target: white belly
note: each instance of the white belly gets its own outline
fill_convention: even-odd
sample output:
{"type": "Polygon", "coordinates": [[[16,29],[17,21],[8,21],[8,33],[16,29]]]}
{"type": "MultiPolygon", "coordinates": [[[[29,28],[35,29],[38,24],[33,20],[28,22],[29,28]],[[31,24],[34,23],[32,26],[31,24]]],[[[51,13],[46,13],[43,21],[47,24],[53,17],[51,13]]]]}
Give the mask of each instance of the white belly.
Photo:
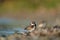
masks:
{"type": "Polygon", "coordinates": [[[34,28],[36,27],[32,28],[33,29],[27,31],[31,32],[36,29],[34,28]]]}

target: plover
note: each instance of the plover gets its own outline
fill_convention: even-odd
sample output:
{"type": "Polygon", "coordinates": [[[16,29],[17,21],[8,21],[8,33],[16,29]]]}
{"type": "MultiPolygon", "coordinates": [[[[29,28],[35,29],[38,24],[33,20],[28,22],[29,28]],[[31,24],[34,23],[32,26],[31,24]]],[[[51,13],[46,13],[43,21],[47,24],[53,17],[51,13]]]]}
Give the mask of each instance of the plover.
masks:
{"type": "Polygon", "coordinates": [[[33,22],[31,22],[31,24],[24,29],[27,30],[29,32],[31,32],[35,30],[36,28],[36,24],[33,20],[33,22]]]}

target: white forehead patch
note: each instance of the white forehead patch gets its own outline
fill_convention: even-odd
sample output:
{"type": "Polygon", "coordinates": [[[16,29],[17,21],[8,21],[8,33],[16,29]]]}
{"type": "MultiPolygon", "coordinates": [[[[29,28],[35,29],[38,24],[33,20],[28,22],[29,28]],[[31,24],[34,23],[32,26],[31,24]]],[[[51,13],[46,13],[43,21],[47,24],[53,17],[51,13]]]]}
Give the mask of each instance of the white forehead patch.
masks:
{"type": "Polygon", "coordinates": [[[30,24],[33,25],[35,24],[30,24]]]}

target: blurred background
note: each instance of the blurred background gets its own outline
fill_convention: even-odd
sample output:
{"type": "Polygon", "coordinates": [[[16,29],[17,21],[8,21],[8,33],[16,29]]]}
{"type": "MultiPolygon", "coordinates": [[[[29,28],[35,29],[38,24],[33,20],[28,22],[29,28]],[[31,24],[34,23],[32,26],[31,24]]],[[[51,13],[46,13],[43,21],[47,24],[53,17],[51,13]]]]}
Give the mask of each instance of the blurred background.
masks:
{"type": "Polygon", "coordinates": [[[0,0],[0,29],[4,28],[3,29],[7,28],[8,29],[9,28],[10,29],[18,27],[19,29],[19,27],[23,27],[23,28],[27,26],[31,21],[36,21],[37,25],[40,21],[40,20],[44,20],[48,22],[47,23],[51,26],[52,25],[56,25],[56,24],[60,25],[60,0],[0,0]],[[3,27],[2,26],[3,24],[3,27]],[[5,26],[6,25],[8,26],[5,26]]]}

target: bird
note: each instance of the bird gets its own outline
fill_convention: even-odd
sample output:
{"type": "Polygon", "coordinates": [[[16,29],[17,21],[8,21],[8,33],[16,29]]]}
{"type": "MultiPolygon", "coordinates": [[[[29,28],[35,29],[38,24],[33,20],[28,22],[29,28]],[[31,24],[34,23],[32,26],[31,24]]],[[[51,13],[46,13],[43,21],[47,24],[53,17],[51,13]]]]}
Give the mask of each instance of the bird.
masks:
{"type": "Polygon", "coordinates": [[[23,30],[28,30],[26,31],[31,32],[35,30],[36,28],[36,24],[34,20],[33,22],[31,22],[29,26],[28,26],[23,30]]]}
{"type": "Polygon", "coordinates": [[[38,28],[45,28],[47,24],[46,23],[45,21],[41,21],[39,25],[38,24],[38,28]]]}
{"type": "Polygon", "coordinates": [[[60,28],[60,26],[58,25],[56,25],[52,28],[60,28]]]}

